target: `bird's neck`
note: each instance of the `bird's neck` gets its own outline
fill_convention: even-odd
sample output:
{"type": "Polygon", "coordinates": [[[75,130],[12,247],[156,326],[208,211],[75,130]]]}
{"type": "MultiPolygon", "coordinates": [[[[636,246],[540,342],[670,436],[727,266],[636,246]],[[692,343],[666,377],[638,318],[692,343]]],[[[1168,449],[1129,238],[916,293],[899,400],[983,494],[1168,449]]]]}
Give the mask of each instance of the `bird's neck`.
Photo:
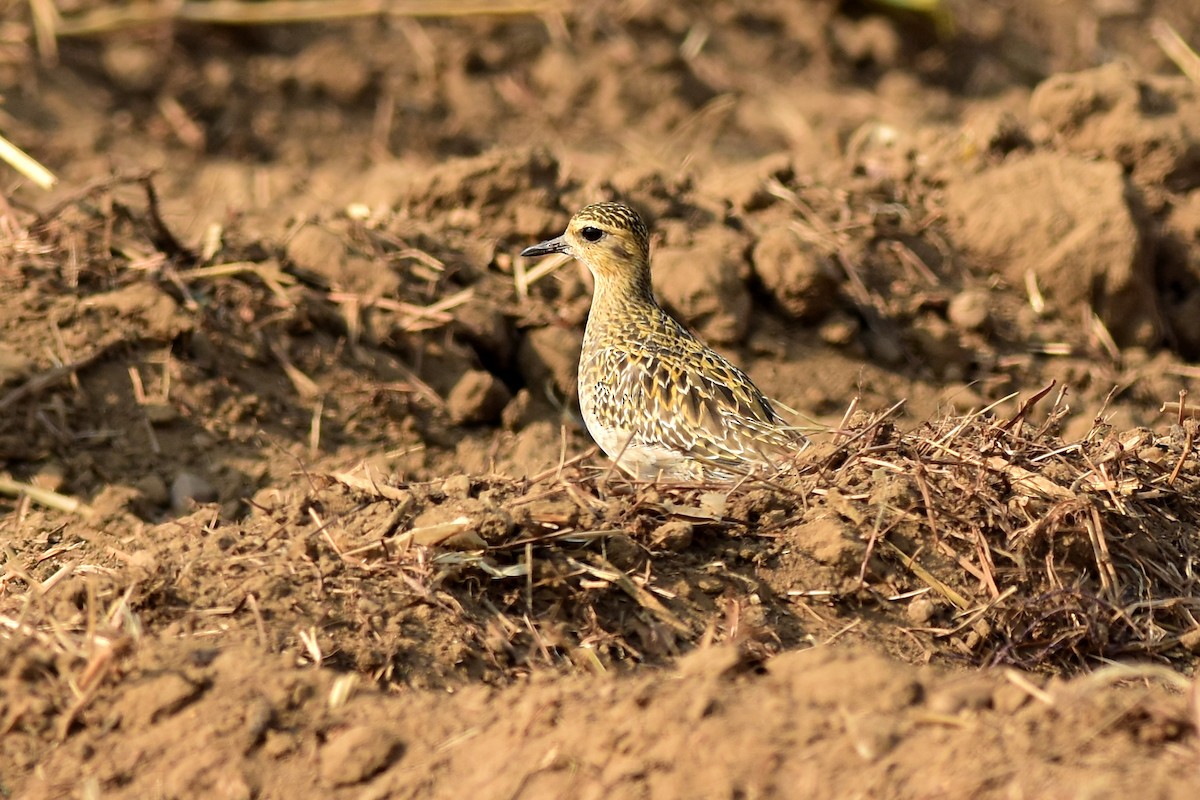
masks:
{"type": "Polygon", "coordinates": [[[588,327],[593,333],[598,326],[605,326],[619,320],[641,320],[649,316],[659,315],[663,313],[655,300],[649,274],[648,270],[627,271],[617,275],[596,275],[588,327]]]}
{"type": "Polygon", "coordinates": [[[624,264],[610,270],[606,264],[592,269],[594,281],[593,308],[619,308],[623,306],[639,306],[647,304],[657,306],[653,293],[649,267],[645,265],[634,268],[624,264]]]}

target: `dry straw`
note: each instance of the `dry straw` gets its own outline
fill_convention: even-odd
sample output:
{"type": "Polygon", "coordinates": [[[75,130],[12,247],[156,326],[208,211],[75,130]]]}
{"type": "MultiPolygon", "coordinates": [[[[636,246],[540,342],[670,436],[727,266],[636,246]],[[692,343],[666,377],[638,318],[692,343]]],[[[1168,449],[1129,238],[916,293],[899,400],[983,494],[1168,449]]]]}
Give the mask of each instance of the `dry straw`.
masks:
{"type": "Polygon", "coordinates": [[[900,566],[970,617],[977,611],[987,624],[972,646],[981,660],[1038,668],[1050,665],[1089,666],[1105,658],[1180,654],[1189,634],[1200,630],[1196,617],[1200,604],[1195,565],[1200,554],[1200,479],[1193,445],[1196,423],[1187,419],[1162,433],[1143,429],[1119,434],[1098,420],[1082,441],[1065,443],[1051,433],[1063,410],[1053,407],[1038,426],[1028,422],[1035,409],[1028,401],[1007,421],[982,415],[932,421],[909,433],[892,433],[847,457],[826,479],[852,497],[861,514],[883,514],[890,526],[890,549],[900,566]]]}
{"type": "MultiPolygon", "coordinates": [[[[864,544],[857,588],[802,593],[847,603],[846,614],[868,602],[891,608],[925,593],[944,608],[936,624],[915,631],[946,642],[977,663],[1073,671],[1132,657],[1170,660],[1184,657],[1200,633],[1197,564],[1200,559],[1200,476],[1194,444],[1197,423],[1188,417],[1167,419],[1165,430],[1116,432],[1098,419],[1081,441],[1064,442],[1053,433],[1066,411],[1060,392],[1049,410],[1040,410],[1054,384],[1019,403],[1009,417],[990,412],[934,420],[903,433],[883,415],[857,414],[835,437],[840,444],[819,445],[800,457],[796,469],[769,480],[748,477],[740,487],[630,484],[616,474],[565,466],[539,475],[540,485],[510,484],[504,507],[514,518],[529,517],[507,537],[490,537],[484,545],[434,557],[432,583],[472,591],[459,581],[465,568],[476,568],[498,582],[533,581],[540,589],[543,607],[589,607],[588,593],[605,584],[640,605],[647,624],[663,624],[685,639],[699,636],[708,622],[685,604],[664,601],[655,575],[659,570],[679,571],[672,555],[656,552],[655,542],[638,540],[646,555],[644,566],[633,572],[617,568],[598,552],[615,533],[652,528],[673,518],[712,528],[720,537],[768,537],[786,542],[811,519],[836,517],[864,544]],[[727,513],[747,491],[768,498],[770,506],[793,511],[767,525],[727,513]],[[590,525],[565,524],[561,502],[574,503],[590,525]]],[[[473,530],[478,520],[456,518],[456,531],[473,530]]]]}
{"type": "Polygon", "coordinates": [[[449,17],[543,13],[560,9],[563,4],[558,0],[267,0],[263,2],[243,2],[239,0],[184,0],[184,2],[137,2],[127,5],[100,7],[58,19],[52,30],[58,36],[96,36],[135,27],[167,23],[192,23],[238,25],[262,25],[326,21],[374,16],[417,17],[449,17]]]}

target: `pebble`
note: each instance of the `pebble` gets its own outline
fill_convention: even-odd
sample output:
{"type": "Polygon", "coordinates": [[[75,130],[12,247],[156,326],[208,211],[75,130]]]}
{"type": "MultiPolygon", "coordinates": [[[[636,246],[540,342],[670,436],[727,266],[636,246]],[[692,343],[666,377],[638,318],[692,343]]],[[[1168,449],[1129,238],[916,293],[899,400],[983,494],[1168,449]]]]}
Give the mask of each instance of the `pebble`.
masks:
{"type": "Polygon", "coordinates": [[[818,334],[825,343],[837,347],[843,347],[852,343],[859,333],[861,326],[855,318],[843,313],[832,313],[818,328],[818,334]]]}
{"type": "Polygon", "coordinates": [[[114,41],[104,48],[101,54],[101,62],[105,72],[112,81],[126,91],[138,93],[150,91],[161,85],[168,63],[161,48],[152,44],[143,44],[127,41],[114,41]]]}
{"type": "Polygon", "coordinates": [[[0,344],[0,386],[10,382],[15,382],[32,373],[35,363],[33,359],[13,347],[0,344]]]}
{"type": "Polygon", "coordinates": [[[933,617],[937,609],[936,603],[930,598],[926,596],[920,596],[912,600],[909,604],[906,610],[906,616],[909,621],[916,625],[926,625],[933,617]]]}
{"type": "Polygon", "coordinates": [[[990,321],[990,298],[986,291],[975,289],[968,289],[958,294],[950,301],[947,312],[950,322],[956,327],[963,330],[977,330],[982,328],[990,321]]]}

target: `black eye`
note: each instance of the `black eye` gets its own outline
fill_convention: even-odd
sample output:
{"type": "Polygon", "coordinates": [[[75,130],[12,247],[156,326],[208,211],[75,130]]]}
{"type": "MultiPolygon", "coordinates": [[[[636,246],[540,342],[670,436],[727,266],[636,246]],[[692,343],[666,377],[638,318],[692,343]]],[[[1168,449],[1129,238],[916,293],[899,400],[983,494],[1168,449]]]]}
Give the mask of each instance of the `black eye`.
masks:
{"type": "Polygon", "coordinates": [[[595,242],[604,236],[604,232],[596,227],[587,226],[580,229],[580,234],[586,241],[595,242]]]}

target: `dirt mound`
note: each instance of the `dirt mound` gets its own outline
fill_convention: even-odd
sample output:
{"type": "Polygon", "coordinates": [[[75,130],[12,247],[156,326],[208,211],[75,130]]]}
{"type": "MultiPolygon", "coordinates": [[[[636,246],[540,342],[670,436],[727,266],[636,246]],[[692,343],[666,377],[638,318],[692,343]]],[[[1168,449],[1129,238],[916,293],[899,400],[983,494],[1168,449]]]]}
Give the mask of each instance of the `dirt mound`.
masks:
{"type": "Polygon", "coordinates": [[[884,4],[780,3],[647,3],[555,11],[274,25],[134,19],[129,11],[83,2],[47,22],[39,4],[23,7],[0,36],[6,134],[54,168],[63,181],[50,196],[12,187],[0,213],[0,794],[19,797],[766,796],[1190,796],[1196,762],[1196,553],[1200,551],[1200,486],[1193,359],[1200,346],[1200,154],[1197,92],[1144,33],[1152,11],[1194,42],[1200,26],[1193,4],[1160,0],[1137,14],[1080,3],[964,3],[913,14],[884,4]],[[520,248],[559,232],[572,210],[601,198],[621,198],[643,210],[654,236],[655,285],[666,307],[745,368],[817,441],[783,477],[736,486],[646,486],[612,473],[579,426],[573,378],[591,285],[577,265],[520,260],[520,248]]]}
{"type": "Polygon", "coordinates": [[[495,689],[477,685],[451,695],[392,696],[330,670],[298,670],[285,658],[264,656],[258,648],[189,649],[190,663],[129,678],[107,718],[111,733],[83,732],[49,755],[23,797],[52,797],[78,786],[104,786],[113,797],[140,797],[156,792],[176,796],[254,797],[316,792],[335,797],[431,796],[530,797],[805,795],[838,786],[839,794],[875,794],[893,797],[994,796],[1000,786],[1038,796],[1147,792],[1156,797],[1181,797],[1194,772],[1194,756],[1178,743],[1190,725],[1186,702],[1156,686],[1114,691],[1106,682],[1131,675],[1116,673],[1049,685],[1019,673],[952,678],[853,650],[818,648],[784,654],[764,663],[730,645],[696,650],[669,671],[622,677],[577,675],[495,689]],[[974,742],[972,768],[965,771],[952,755],[966,733],[974,742]],[[1153,758],[1154,772],[1132,777],[1127,764],[1153,758]],[[1092,731],[1082,741],[1069,730],[1092,731]],[[170,766],[149,772],[147,762],[170,766]]]}

